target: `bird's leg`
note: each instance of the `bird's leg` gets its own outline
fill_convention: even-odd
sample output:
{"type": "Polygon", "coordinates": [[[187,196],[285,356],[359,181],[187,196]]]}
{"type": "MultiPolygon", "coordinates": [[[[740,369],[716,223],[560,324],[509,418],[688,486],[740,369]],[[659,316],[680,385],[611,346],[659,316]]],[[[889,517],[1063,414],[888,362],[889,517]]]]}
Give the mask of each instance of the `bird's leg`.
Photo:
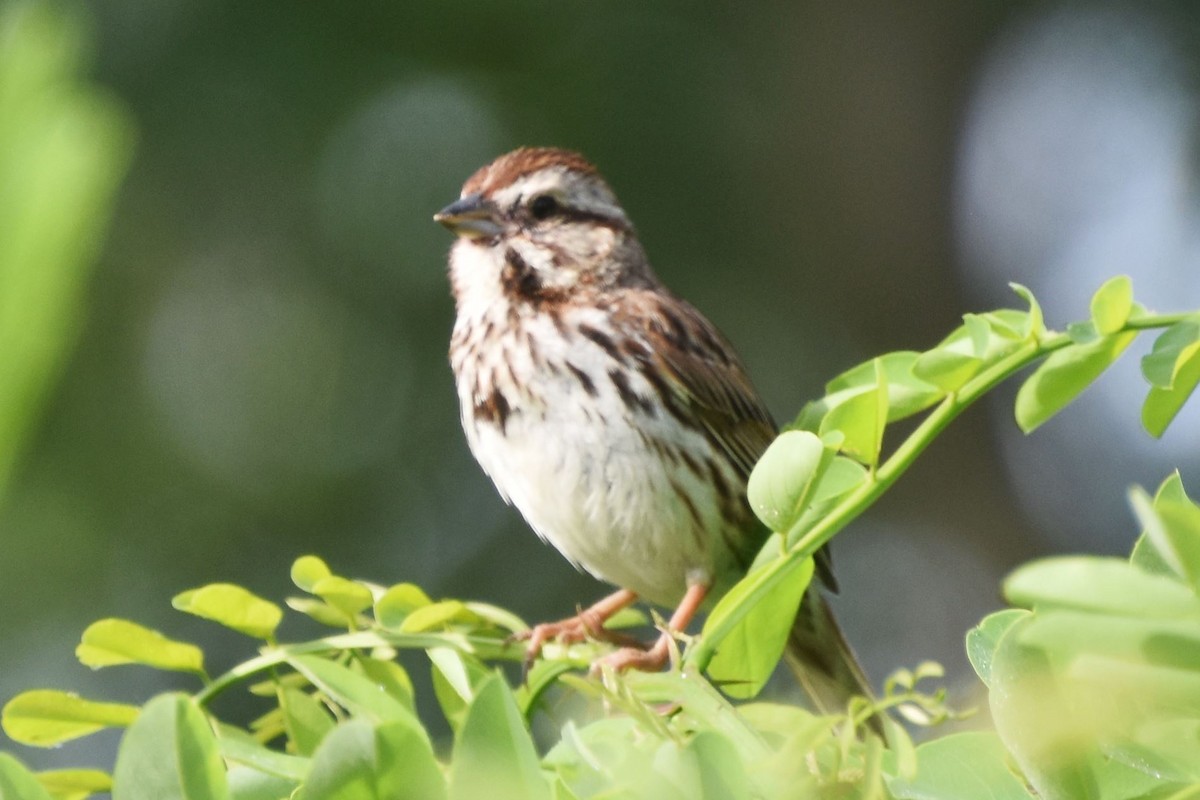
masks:
{"type": "Polygon", "coordinates": [[[599,659],[593,665],[591,671],[594,675],[604,666],[608,666],[617,671],[632,669],[643,671],[659,671],[667,664],[670,651],[670,644],[676,632],[684,631],[703,602],[709,587],[704,584],[692,584],[688,588],[683,598],[668,622],[667,628],[649,649],[639,649],[626,647],[599,659]]]}
{"type": "Polygon", "coordinates": [[[585,609],[579,610],[576,615],[556,622],[538,624],[529,630],[515,634],[514,639],[527,641],[525,658],[526,670],[530,667],[547,641],[557,640],[568,643],[581,642],[588,638],[628,645],[633,639],[605,629],[604,625],[607,620],[623,609],[633,604],[637,599],[637,593],[622,589],[607,596],[585,609]]]}

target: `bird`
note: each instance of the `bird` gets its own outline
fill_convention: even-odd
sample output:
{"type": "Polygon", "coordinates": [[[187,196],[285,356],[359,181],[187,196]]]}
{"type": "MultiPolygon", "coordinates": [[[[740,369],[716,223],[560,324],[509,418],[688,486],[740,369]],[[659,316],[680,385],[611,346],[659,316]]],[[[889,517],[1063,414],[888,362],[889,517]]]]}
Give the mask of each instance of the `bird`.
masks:
{"type": "MultiPolygon", "coordinates": [[[[448,351],[469,450],[507,503],[516,507],[533,531],[578,567],[617,590],[567,619],[534,626],[525,636],[530,660],[551,640],[573,642],[592,637],[625,644],[599,661],[615,669],[661,670],[670,657],[672,638],[741,578],[769,533],[753,514],[745,494],[750,472],[778,430],[732,345],[700,311],[667,288],[653,270],[633,224],[597,168],[577,152],[553,147],[523,147],[496,158],[465,180],[459,197],[433,216],[456,236],[449,253],[448,274],[456,312],[448,351]],[[605,620],[639,600],[674,610],[662,634],[649,646],[633,646],[604,629],[605,620]]],[[[872,695],[868,682],[815,581],[807,590],[788,640],[787,659],[817,711],[839,712],[853,695],[872,695]]],[[[832,584],[826,551],[820,551],[819,572],[832,584]]]]}

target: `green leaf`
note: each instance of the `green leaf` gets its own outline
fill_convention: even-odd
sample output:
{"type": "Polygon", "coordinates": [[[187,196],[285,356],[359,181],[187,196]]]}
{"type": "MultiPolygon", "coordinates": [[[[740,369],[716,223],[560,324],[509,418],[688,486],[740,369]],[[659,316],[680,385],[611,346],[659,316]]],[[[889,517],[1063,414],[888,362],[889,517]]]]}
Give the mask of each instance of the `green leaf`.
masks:
{"type": "Polygon", "coordinates": [[[550,800],[550,786],[542,774],[536,750],[512,692],[500,677],[494,675],[479,686],[456,738],[450,772],[450,799],[455,800],[475,800],[486,797],[490,800],[550,800]]]}
{"type": "Polygon", "coordinates": [[[282,618],[282,610],[275,604],[265,600],[238,585],[218,583],[205,586],[178,594],[172,600],[172,604],[176,609],[204,618],[255,638],[270,639],[282,618]]]}
{"type": "Polygon", "coordinates": [[[842,403],[830,409],[820,423],[819,434],[823,437],[834,431],[840,431],[845,437],[841,450],[871,467],[877,463],[882,445],[883,434],[888,418],[888,400],[887,379],[883,363],[879,358],[873,362],[876,382],[872,388],[854,395],[842,403]]]}
{"type": "Polygon", "coordinates": [[[1033,562],[1018,569],[1005,581],[1004,594],[1014,605],[1039,609],[1064,609],[1125,616],[1154,616],[1164,618],[1190,618],[1200,614],[1200,599],[1182,584],[1169,578],[1147,573],[1120,559],[1082,556],[1049,558],[1033,562]]]}
{"type": "Polygon", "coordinates": [[[1189,317],[1173,324],[1162,332],[1156,339],[1149,354],[1145,355],[1141,361],[1141,369],[1145,378],[1152,386],[1170,390],[1174,384],[1182,356],[1200,341],[1200,317],[1189,317]]]}
{"type": "Polygon", "coordinates": [[[1101,337],[1095,326],[1095,323],[1090,319],[1086,321],[1069,323],[1066,330],[1068,336],[1071,341],[1078,345],[1087,345],[1092,344],[1099,340],[1101,337]]]}
{"type": "Polygon", "coordinates": [[[808,504],[814,487],[834,455],[817,436],[810,432],[793,430],[782,433],[771,443],[752,471],[747,486],[747,497],[754,512],[767,527],[774,531],[785,531],[793,525],[808,504]]]}
{"type": "Polygon", "coordinates": [[[684,753],[692,759],[697,768],[701,793],[691,796],[713,800],[749,800],[751,793],[750,780],[736,750],[726,737],[716,730],[711,729],[698,732],[686,745],[684,753]]]}
{"type": "Polygon", "coordinates": [[[158,632],[126,620],[111,618],[95,622],[84,631],[80,645],[76,649],[76,656],[84,665],[96,668],[114,665],[137,663],[165,670],[183,671],[203,674],[203,652],[194,645],[169,639],[158,632]]]}
{"type": "Polygon", "coordinates": [[[242,729],[222,724],[219,728],[218,744],[221,756],[228,761],[246,766],[257,772],[275,776],[292,783],[298,783],[304,780],[309,770],[309,759],[288,754],[268,748],[242,729]]]}
{"type": "Polygon", "coordinates": [[[445,783],[427,739],[406,723],[396,722],[373,725],[360,718],[338,726],[324,741],[313,757],[312,769],[297,800],[440,800],[446,796],[445,783]]]}
{"type": "Polygon", "coordinates": [[[375,603],[375,616],[378,623],[388,630],[398,630],[408,616],[418,609],[432,604],[432,600],[416,585],[409,583],[402,583],[390,587],[375,603]]]}
{"type": "Polygon", "coordinates": [[[232,800],[285,800],[292,797],[298,786],[298,781],[291,781],[241,765],[231,765],[226,774],[232,800]]]}
{"type": "Polygon", "coordinates": [[[1029,612],[1019,609],[1007,609],[989,615],[977,626],[969,631],[966,638],[966,645],[969,661],[984,684],[990,687],[991,667],[996,649],[1003,635],[1018,621],[1028,616],[1029,612]]]}
{"type": "Polygon", "coordinates": [[[332,572],[322,559],[313,555],[305,555],[295,560],[291,568],[290,578],[296,586],[302,590],[311,593],[318,582],[331,576],[332,572]]]}
{"type": "Polygon", "coordinates": [[[295,753],[301,756],[308,756],[313,754],[323,739],[334,727],[334,721],[323,703],[302,690],[285,687],[280,690],[280,707],[283,712],[284,726],[295,753]]]}
{"type": "Polygon", "coordinates": [[[23,744],[45,747],[52,746],[92,733],[107,727],[123,727],[132,724],[138,718],[139,708],[130,705],[89,701],[74,694],[53,690],[34,690],[19,694],[5,705],[2,717],[3,730],[10,738],[23,744]]]}
{"type": "Polygon", "coordinates": [[[447,647],[437,647],[426,650],[433,667],[432,677],[436,697],[448,722],[454,730],[458,730],[464,720],[469,705],[475,697],[478,687],[491,678],[492,674],[478,659],[447,647]]]}
{"type": "Polygon", "coordinates": [[[133,154],[134,131],[130,117],[111,92],[92,85],[85,77],[91,71],[81,55],[91,51],[79,7],[46,3],[4,3],[0,5],[0,194],[0,297],[0,461],[0,491],[4,487],[22,447],[39,427],[34,421],[77,338],[88,298],[88,275],[104,239],[115,195],[133,154]]]}
{"type": "Polygon", "coordinates": [[[352,620],[360,612],[372,606],[374,599],[370,590],[361,583],[340,577],[331,575],[318,580],[313,586],[312,592],[340,611],[352,620]]]}
{"type": "Polygon", "coordinates": [[[346,615],[341,611],[322,600],[303,597],[289,597],[284,601],[288,607],[307,616],[320,624],[343,630],[347,628],[348,621],[346,615]]]}
{"type": "Polygon", "coordinates": [[[1044,652],[1021,643],[1019,632],[1037,617],[1032,615],[1015,623],[1001,639],[992,663],[989,702],[997,732],[1029,783],[1045,798],[1098,798],[1096,778],[1089,762],[1089,755],[1094,752],[1094,744],[1086,730],[1087,724],[1060,692],[1052,669],[1044,652]]]}
{"type": "Polygon", "coordinates": [[[1168,389],[1153,385],[1147,395],[1142,408],[1141,418],[1143,426],[1147,432],[1156,437],[1161,437],[1200,383],[1200,341],[1181,351],[1172,376],[1172,384],[1168,389]]]}
{"type": "Polygon", "coordinates": [[[360,669],[366,678],[382,689],[390,696],[407,707],[411,711],[415,711],[414,696],[414,690],[407,671],[399,664],[394,661],[368,657],[361,657],[355,663],[356,667],[360,669]]]}
{"type": "Polygon", "coordinates": [[[338,663],[315,656],[296,655],[287,657],[287,662],[331,699],[354,714],[379,723],[401,721],[423,731],[422,727],[412,711],[403,703],[395,699],[367,678],[338,663]]]}
{"type": "Polygon", "coordinates": [[[0,752],[0,800],[54,800],[31,772],[26,769],[17,759],[6,753],[0,752]]]}
{"type": "MultiPolygon", "coordinates": [[[[529,626],[517,615],[507,610],[494,605],[475,601],[468,601],[464,603],[466,608],[482,621],[508,632],[512,633],[527,630],[529,626]]],[[[612,623],[612,618],[607,622],[612,623]]]]}
{"type": "Polygon", "coordinates": [[[1025,338],[1037,340],[1044,336],[1046,332],[1043,313],[1040,305],[1031,291],[1026,287],[1018,283],[1009,283],[1010,288],[1029,304],[1029,310],[1023,332],[1025,338]]]}
{"type": "Polygon", "coordinates": [[[936,386],[944,392],[952,392],[957,390],[980,371],[984,363],[982,359],[970,353],[957,352],[952,349],[939,347],[923,353],[913,367],[914,373],[920,378],[936,386]]]}
{"type": "Polygon", "coordinates": [[[907,779],[898,775],[887,781],[888,789],[897,800],[1029,800],[1034,797],[1025,788],[1023,782],[1008,768],[1006,751],[998,736],[989,732],[969,732],[944,736],[916,747],[918,771],[913,779],[907,779]]]}
{"type": "Polygon", "coordinates": [[[783,652],[795,616],[813,575],[814,563],[811,557],[803,559],[778,559],[751,572],[722,597],[706,622],[703,635],[707,636],[727,625],[729,615],[745,612],[721,640],[708,666],[708,674],[729,696],[744,699],[756,696],[768,680],[783,652]]]}
{"type": "MultiPolygon", "coordinates": [[[[37,773],[36,778],[43,788],[53,796],[54,800],[84,800],[94,794],[111,791],[112,783],[111,777],[103,771],[91,769],[69,769],[61,770],[44,771],[37,773]]],[[[5,796],[0,791],[0,800],[5,796]]]]}
{"type": "Polygon", "coordinates": [[[189,697],[177,694],[158,695],[146,704],[137,720],[123,737],[117,756],[113,777],[113,800],[228,800],[230,796],[215,736],[205,716],[189,697]]]}
{"type": "MultiPolygon", "coordinates": [[[[1135,544],[1129,562],[1144,571],[1156,574],[1182,576],[1180,572],[1173,570],[1144,528],[1135,544]]],[[[1153,503],[1155,506],[1164,499],[1182,503],[1191,503],[1184,489],[1178,470],[1176,470],[1162,483],[1156,491],[1153,503]]],[[[1134,509],[1140,520],[1142,513],[1134,503],[1134,509]]],[[[1162,524],[1155,513],[1154,520],[1156,524],[1162,524]]]]}
{"type": "MultiPolygon", "coordinates": [[[[1015,634],[1021,644],[1036,648],[1046,655],[1064,682],[1071,681],[1073,690],[1080,691],[1086,678],[1091,693],[1115,709],[1124,701],[1135,702],[1142,709],[1156,708],[1163,713],[1200,715],[1200,666],[1194,656],[1200,649],[1200,625],[1197,620],[1174,621],[1112,616],[1069,611],[1056,611],[1051,613],[1037,614],[1015,634]]],[[[1118,724],[1114,728],[1124,733],[1127,726],[1118,724]]],[[[1093,716],[1098,719],[1103,713],[1093,709],[1093,716]]],[[[1137,716],[1121,712],[1121,718],[1137,716]]],[[[1091,725],[1095,734],[1098,726],[1091,725]]]]}
{"type": "Polygon", "coordinates": [[[444,629],[452,623],[479,623],[479,618],[463,602],[456,600],[445,600],[420,607],[407,615],[399,627],[400,632],[409,633],[418,633],[444,629]]]}
{"type": "MultiPolygon", "coordinates": [[[[850,397],[877,386],[877,362],[882,367],[886,377],[889,413],[888,422],[895,421],[923,411],[941,400],[945,393],[934,386],[921,380],[914,374],[913,367],[920,354],[912,351],[896,351],[862,363],[831,380],[826,386],[826,397],[821,402],[820,415],[850,397]]],[[[809,430],[815,430],[821,421],[817,419],[813,426],[799,426],[809,430]]]]}
{"type": "Polygon", "coordinates": [[[1016,398],[1016,420],[1023,431],[1029,433],[1053,417],[1084,390],[1112,364],[1136,337],[1137,331],[1130,331],[1100,339],[1088,345],[1071,345],[1052,353],[1022,385],[1016,398]]]}
{"type": "Polygon", "coordinates": [[[1200,509],[1185,498],[1181,500],[1163,496],[1162,490],[1153,501],[1139,486],[1130,490],[1130,502],[1143,527],[1143,539],[1149,544],[1158,560],[1168,568],[1168,573],[1188,581],[1195,592],[1200,593],[1200,509]]]}
{"type": "Polygon", "coordinates": [[[1091,319],[1098,333],[1105,337],[1121,330],[1128,320],[1133,307],[1133,294],[1131,279],[1125,275],[1120,275],[1107,280],[1097,291],[1090,302],[1091,319]]]}

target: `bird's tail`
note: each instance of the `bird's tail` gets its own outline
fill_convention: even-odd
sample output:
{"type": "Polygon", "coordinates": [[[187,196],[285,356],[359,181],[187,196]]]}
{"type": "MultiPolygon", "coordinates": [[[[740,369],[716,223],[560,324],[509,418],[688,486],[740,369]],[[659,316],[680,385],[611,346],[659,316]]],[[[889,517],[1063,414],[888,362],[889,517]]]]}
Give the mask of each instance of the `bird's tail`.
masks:
{"type": "Polygon", "coordinates": [[[853,651],[844,636],[819,588],[815,585],[808,588],[789,636],[785,657],[802,688],[810,698],[816,711],[823,714],[844,713],[850,698],[856,695],[874,697],[869,682],[853,651]]]}

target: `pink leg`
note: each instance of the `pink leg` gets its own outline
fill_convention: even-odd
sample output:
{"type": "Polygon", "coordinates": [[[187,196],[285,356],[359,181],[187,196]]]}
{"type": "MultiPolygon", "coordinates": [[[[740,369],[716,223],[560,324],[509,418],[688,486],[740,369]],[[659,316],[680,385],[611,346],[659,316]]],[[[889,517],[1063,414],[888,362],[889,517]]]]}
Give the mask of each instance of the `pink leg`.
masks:
{"type": "Polygon", "coordinates": [[[525,663],[527,669],[537,657],[546,642],[554,640],[570,643],[583,641],[588,638],[625,643],[629,638],[603,629],[605,622],[618,612],[634,603],[638,596],[630,590],[619,590],[569,618],[555,622],[538,624],[529,630],[516,634],[514,638],[518,640],[527,640],[525,663]]]}
{"type": "Polygon", "coordinates": [[[708,586],[701,584],[690,585],[684,597],[668,622],[668,628],[649,649],[623,648],[596,661],[592,667],[592,674],[599,672],[600,668],[606,665],[617,671],[632,669],[643,671],[659,671],[667,664],[673,633],[684,630],[698,611],[708,591],[708,586]]]}

